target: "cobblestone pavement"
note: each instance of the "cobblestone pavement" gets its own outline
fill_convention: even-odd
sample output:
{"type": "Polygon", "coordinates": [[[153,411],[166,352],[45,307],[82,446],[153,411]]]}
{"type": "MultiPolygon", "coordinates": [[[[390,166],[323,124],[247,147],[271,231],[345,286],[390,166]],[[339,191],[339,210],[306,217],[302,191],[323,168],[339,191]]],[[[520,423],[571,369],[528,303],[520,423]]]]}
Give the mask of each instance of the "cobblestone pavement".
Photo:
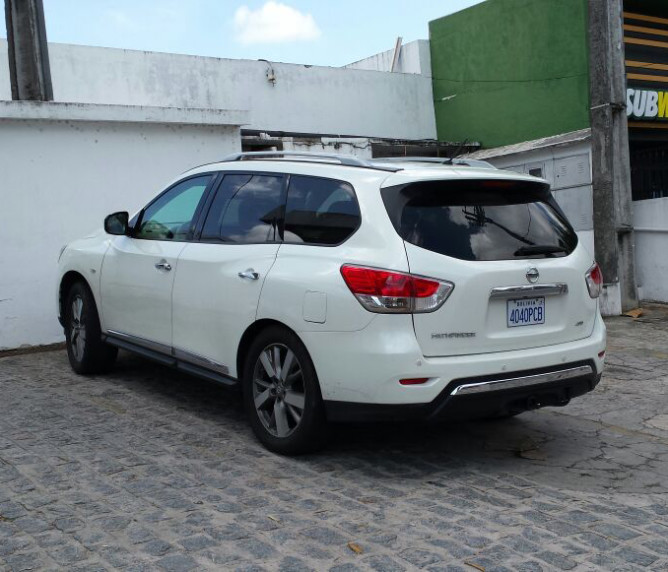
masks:
{"type": "Polygon", "coordinates": [[[350,426],[337,428],[330,447],[321,454],[295,459],[273,456],[256,443],[244,419],[238,398],[209,383],[189,378],[125,354],[113,374],[89,378],[73,375],[63,351],[0,358],[0,570],[329,570],[341,572],[359,570],[668,570],[668,314],[657,309],[638,321],[621,317],[609,320],[608,368],[599,389],[564,408],[538,410],[510,420],[441,426],[350,426]]]}

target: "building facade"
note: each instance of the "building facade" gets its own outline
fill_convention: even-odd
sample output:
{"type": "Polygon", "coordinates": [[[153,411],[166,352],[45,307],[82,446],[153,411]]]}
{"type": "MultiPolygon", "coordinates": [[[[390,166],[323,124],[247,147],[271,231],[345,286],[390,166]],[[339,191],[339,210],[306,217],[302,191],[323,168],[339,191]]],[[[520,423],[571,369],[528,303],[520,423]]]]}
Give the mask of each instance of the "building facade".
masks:
{"type": "Polygon", "coordinates": [[[580,175],[567,200],[559,187],[567,212],[575,205],[589,220],[578,219],[579,230],[596,231],[595,252],[611,280],[602,299],[604,313],[615,314],[634,303],[634,291],[639,298],[668,302],[668,262],[656,254],[668,250],[668,42],[668,3],[660,0],[623,0],[599,0],[489,0],[465,10],[429,23],[435,114],[439,139],[474,139],[485,149],[474,154],[503,167],[549,176],[551,171],[535,161],[537,148],[550,155],[552,164],[568,170],[562,159],[588,156],[587,160],[572,160],[589,171],[580,175]],[[615,70],[621,68],[626,84],[620,91],[614,83],[615,70]],[[578,134],[589,129],[588,150],[584,153],[578,134]],[[616,127],[622,126],[623,140],[614,141],[616,127]],[[509,158],[508,149],[521,149],[509,158]],[[610,177],[608,171],[618,168],[619,172],[610,177]]]}

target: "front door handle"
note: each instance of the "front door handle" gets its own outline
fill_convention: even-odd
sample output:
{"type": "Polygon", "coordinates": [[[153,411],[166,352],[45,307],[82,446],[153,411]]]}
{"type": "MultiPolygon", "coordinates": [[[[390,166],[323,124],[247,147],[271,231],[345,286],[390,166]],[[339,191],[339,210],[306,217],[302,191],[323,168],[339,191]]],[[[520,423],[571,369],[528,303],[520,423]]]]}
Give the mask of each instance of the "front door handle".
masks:
{"type": "Polygon", "coordinates": [[[242,272],[239,272],[238,275],[240,278],[252,280],[258,280],[259,278],[259,273],[255,272],[253,268],[250,268],[242,272]]]}
{"type": "Polygon", "coordinates": [[[155,268],[166,272],[171,271],[172,267],[165,259],[162,259],[161,261],[155,264],[155,268]]]}

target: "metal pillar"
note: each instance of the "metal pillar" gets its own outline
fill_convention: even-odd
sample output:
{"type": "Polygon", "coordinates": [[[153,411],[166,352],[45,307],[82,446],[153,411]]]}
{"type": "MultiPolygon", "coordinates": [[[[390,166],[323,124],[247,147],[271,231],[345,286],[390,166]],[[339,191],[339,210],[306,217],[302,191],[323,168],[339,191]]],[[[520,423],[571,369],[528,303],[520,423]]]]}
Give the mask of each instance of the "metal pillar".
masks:
{"type": "Polygon", "coordinates": [[[622,0],[589,0],[589,53],[592,142],[592,165],[595,255],[604,275],[604,300],[609,312],[628,310],[638,306],[638,298],[634,267],[634,245],[628,129],[625,107],[626,97],[626,76],[624,56],[622,0]]]}
{"type": "Polygon", "coordinates": [[[9,62],[12,99],[17,100],[26,100],[49,101],[53,99],[44,14],[42,0],[5,0],[5,12],[7,31],[9,62]]]}

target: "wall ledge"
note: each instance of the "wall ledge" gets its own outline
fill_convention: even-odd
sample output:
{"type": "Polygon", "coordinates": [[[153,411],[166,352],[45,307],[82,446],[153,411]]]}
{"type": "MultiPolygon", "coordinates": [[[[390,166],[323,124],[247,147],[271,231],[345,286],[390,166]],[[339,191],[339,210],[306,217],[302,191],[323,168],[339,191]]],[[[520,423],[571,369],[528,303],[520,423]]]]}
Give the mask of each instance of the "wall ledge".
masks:
{"type": "Polygon", "coordinates": [[[0,119],[21,120],[76,121],[131,123],[176,124],[218,126],[241,126],[249,123],[249,111],[245,110],[199,108],[98,104],[62,102],[5,101],[0,101],[0,119]]]}

